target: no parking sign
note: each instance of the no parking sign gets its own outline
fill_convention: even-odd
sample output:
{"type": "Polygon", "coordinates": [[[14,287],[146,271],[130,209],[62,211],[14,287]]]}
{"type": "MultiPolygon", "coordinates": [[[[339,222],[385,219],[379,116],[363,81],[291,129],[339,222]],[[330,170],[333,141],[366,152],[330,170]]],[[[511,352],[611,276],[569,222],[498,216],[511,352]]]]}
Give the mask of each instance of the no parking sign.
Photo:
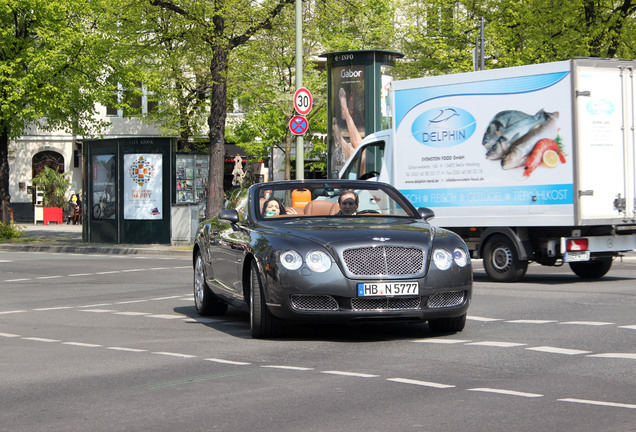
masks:
{"type": "Polygon", "coordinates": [[[303,116],[295,116],[290,120],[289,127],[293,135],[303,135],[307,131],[308,127],[308,123],[307,119],[303,116]]]}

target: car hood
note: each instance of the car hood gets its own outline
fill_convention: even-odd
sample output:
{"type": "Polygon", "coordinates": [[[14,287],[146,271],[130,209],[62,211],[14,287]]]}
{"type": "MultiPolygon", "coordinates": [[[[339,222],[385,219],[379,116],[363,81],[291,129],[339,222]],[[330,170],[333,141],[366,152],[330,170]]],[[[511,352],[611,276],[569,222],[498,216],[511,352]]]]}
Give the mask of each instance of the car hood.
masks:
{"type": "Polygon", "coordinates": [[[353,222],[348,222],[340,220],[329,221],[325,223],[317,223],[311,220],[302,220],[292,223],[285,223],[276,230],[277,234],[289,238],[310,241],[339,250],[346,248],[373,245],[401,245],[428,248],[434,236],[435,229],[423,221],[390,219],[379,221],[377,217],[360,219],[353,222]]]}

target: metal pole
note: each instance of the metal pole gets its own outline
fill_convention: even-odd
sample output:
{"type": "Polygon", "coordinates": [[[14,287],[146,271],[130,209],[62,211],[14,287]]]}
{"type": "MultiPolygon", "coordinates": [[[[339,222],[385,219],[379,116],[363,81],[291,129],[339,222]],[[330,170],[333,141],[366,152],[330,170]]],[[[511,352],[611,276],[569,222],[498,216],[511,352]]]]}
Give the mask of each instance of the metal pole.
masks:
{"type": "Polygon", "coordinates": [[[481,17],[480,20],[480,55],[481,59],[480,70],[485,70],[485,63],[484,59],[485,55],[484,56],[485,49],[484,44],[485,46],[484,29],[484,25],[485,21],[484,17],[481,17]]]}
{"type": "MultiPolygon", "coordinates": [[[[302,0],[296,0],[295,6],[296,52],[296,89],[299,89],[303,87],[303,56],[302,33],[302,0]]],[[[298,135],[296,138],[296,179],[300,180],[304,179],[304,139],[302,135],[298,135]]]]}

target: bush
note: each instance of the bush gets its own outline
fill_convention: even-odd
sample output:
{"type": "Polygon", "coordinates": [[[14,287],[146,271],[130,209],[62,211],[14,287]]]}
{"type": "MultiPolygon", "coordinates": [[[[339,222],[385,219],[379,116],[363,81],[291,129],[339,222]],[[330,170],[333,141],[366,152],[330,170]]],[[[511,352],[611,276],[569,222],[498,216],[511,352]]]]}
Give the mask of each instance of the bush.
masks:
{"type": "Polygon", "coordinates": [[[0,240],[6,240],[17,239],[21,237],[25,232],[25,228],[12,223],[8,224],[4,224],[0,222],[0,240]]]}
{"type": "Polygon", "coordinates": [[[66,208],[67,204],[67,200],[65,196],[71,184],[67,177],[67,174],[60,173],[46,166],[40,172],[37,176],[33,178],[33,185],[43,192],[43,203],[44,207],[51,207],[66,208]]]}

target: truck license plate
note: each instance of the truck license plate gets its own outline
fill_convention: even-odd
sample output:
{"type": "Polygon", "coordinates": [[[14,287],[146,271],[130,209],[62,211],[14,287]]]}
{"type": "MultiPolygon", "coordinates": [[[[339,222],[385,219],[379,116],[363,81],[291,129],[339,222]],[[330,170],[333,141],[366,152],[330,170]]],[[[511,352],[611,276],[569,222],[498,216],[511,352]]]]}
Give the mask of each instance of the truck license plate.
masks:
{"type": "Polygon", "coordinates": [[[590,259],[590,252],[588,251],[579,251],[575,252],[565,252],[565,256],[564,261],[567,262],[578,262],[589,261],[590,259]]]}
{"type": "Polygon", "coordinates": [[[396,296],[419,295],[419,284],[416,282],[381,282],[377,283],[358,283],[358,296],[396,296]]]}

